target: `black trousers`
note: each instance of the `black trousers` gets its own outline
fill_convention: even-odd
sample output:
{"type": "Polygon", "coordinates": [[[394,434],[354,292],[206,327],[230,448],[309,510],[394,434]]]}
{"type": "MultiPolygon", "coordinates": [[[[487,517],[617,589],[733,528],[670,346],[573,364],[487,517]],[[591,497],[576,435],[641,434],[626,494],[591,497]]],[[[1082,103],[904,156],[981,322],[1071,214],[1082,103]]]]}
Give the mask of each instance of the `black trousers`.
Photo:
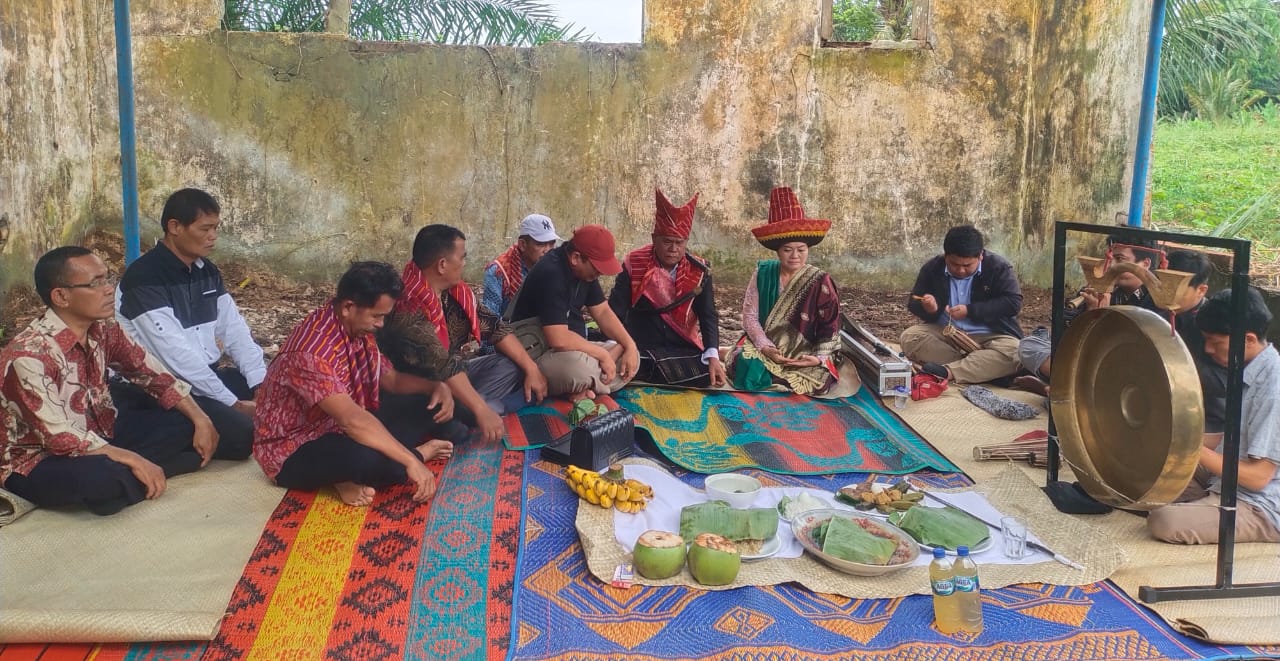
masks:
{"type": "MultiPolygon", "coordinates": [[[[145,488],[128,467],[103,455],[94,454],[77,457],[50,456],[40,461],[28,475],[13,474],[5,482],[6,489],[42,507],[83,507],[99,515],[114,514],[129,505],[145,500],[145,488]]],[[[201,458],[191,445],[194,429],[190,421],[179,412],[151,409],[119,411],[114,429],[114,437],[107,440],[113,445],[133,451],[158,465],[168,477],[195,471],[200,467],[201,458]]]]}
{"type": "MultiPolygon", "coordinates": [[[[349,482],[377,488],[404,483],[407,478],[405,466],[374,449],[366,446],[343,434],[330,433],[303,444],[285,461],[276,477],[276,484],[286,488],[313,491],[341,482],[349,482]]],[[[412,451],[428,439],[438,438],[458,443],[465,441],[471,433],[457,418],[441,425],[432,420],[433,410],[427,408],[427,397],[419,395],[395,395],[384,392],[380,394],[380,408],[374,414],[401,444],[412,451]]]]}
{"type": "MultiPolygon", "coordinates": [[[[253,423],[252,418],[212,398],[193,395],[193,399],[200,409],[206,413],[219,435],[219,442],[213,458],[229,460],[245,460],[251,455],[253,438],[253,423]]],[[[118,410],[159,410],[159,403],[143,389],[125,380],[111,384],[110,388],[113,400],[118,410]]],[[[250,389],[244,376],[235,368],[215,368],[214,371],[222,382],[241,400],[252,400],[256,389],[250,389]]]]}

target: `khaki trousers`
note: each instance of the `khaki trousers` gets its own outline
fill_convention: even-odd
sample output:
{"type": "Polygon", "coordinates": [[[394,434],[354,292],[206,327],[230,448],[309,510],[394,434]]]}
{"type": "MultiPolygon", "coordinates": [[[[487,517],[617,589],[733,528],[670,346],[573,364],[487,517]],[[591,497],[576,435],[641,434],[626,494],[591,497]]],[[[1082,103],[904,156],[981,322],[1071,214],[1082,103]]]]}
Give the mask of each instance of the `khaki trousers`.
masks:
{"type": "Polygon", "coordinates": [[[1021,367],[1019,356],[1019,340],[1013,336],[995,333],[968,333],[983,349],[966,355],[948,343],[942,334],[942,327],[936,324],[917,324],[906,329],[901,336],[900,343],[903,351],[910,360],[920,363],[930,362],[945,365],[950,369],[955,382],[963,384],[983,383],[1015,374],[1021,367]]]}
{"type": "MultiPolygon", "coordinates": [[[[1147,519],[1147,527],[1152,537],[1165,542],[1183,544],[1217,544],[1219,537],[1219,494],[1210,494],[1193,501],[1160,507],[1150,512],[1147,519]]],[[[1262,509],[1250,503],[1238,499],[1235,526],[1235,541],[1239,543],[1258,542],[1280,543],[1280,533],[1262,509]]]]}
{"type": "MultiPolygon", "coordinates": [[[[548,395],[553,396],[580,392],[589,387],[597,394],[609,394],[622,388],[630,379],[624,380],[619,376],[607,384],[602,381],[603,375],[597,360],[584,352],[576,351],[552,351],[548,350],[536,359],[536,363],[548,381],[548,395]]],[[[592,343],[604,347],[605,343],[592,343]]]]}

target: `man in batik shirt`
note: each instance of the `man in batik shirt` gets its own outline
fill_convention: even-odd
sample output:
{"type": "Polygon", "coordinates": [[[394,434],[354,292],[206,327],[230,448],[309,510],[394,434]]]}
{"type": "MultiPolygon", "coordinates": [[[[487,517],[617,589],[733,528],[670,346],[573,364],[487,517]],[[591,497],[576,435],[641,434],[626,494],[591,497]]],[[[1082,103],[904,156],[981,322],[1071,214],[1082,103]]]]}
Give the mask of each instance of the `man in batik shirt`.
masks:
{"type": "Polygon", "coordinates": [[[132,504],[162,495],[168,477],[197,470],[213,457],[219,438],[209,418],[189,396],[190,386],[176,378],[125,333],[113,319],[115,279],[100,258],[87,249],[73,246],[57,248],[40,257],[34,271],[35,289],[48,308],[0,352],[0,485],[39,506],[79,506],[101,515],[112,514],[132,504]],[[106,379],[109,364],[159,402],[159,408],[118,412],[112,401],[106,379]]]}
{"type": "Polygon", "coordinates": [[[485,441],[497,441],[505,431],[500,415],[527,402],[539,402],[546,394],[547,382],[533,359],[497,314],[479,303],[473,291],[462,278],[467,256],[465,235],[455,227],[436,223],[422,228],[414,239],[412,258],[401,271],[405,289],[385,327],[378,334],[379,347],[397,370],[447,383],[458,404],[457,413],[462,422],[477,429],[485,441]],[[498,353],[467,357],[467,345],[494,345],[498,353]]]}

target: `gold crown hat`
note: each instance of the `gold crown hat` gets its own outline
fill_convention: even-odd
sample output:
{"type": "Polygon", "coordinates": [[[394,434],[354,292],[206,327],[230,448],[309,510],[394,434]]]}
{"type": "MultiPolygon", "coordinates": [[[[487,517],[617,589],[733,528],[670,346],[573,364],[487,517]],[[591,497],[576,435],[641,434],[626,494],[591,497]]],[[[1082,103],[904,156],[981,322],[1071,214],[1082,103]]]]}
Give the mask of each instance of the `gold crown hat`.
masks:
{"type": "Polygon", "coordinates": [[[808,218],[793,190],[788,187],[778,187],[771,190],[769,216],[767,224],[751,229],[752,233],[760,244],[771,250],[776,250],[786,243],[795,242],[802,242],[810,246],[818,244],[826,237],[832,222],[828,220],[808,218]]]}

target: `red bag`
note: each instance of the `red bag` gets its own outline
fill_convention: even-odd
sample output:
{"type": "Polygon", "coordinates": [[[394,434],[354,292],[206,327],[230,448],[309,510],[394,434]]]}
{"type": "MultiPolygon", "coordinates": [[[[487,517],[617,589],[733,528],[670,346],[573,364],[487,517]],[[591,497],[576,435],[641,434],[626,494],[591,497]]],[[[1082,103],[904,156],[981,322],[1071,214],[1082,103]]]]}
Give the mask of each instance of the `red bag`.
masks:
{"type": "Polygon", "coordinates": [[[942,379],[930,374],[924,373],[919,373],[912,376],[911,400],[916,401],[937,397],[943,393],[948,387],[946,379],[942,379]]]}

